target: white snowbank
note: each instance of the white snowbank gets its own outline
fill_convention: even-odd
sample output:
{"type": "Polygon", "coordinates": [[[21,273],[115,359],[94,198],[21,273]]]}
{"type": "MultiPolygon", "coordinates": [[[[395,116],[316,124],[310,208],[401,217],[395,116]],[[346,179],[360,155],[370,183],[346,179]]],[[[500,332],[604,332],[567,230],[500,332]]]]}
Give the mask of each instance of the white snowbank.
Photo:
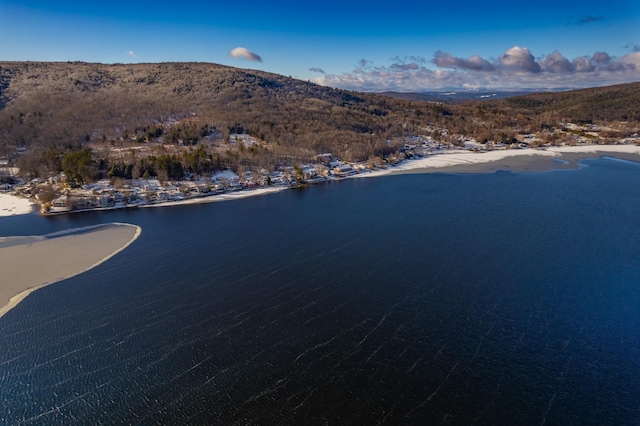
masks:
{"type": "Polygon", "coordinates": [[[395,172],[429,168],[435,169],[458,165],[462,165],[492,162],[511,157],[531,155],[553,157],[559,154],[543,150],[523,149],[521,150],[508,150],[492,151],[481,153],[466,151],[453,151],[450,153],[439,154],[415,160],[405,160],[397,166],[388,168],[380,173],[373,173],[366,176],[378,176],[386,174],[391,174],[395,172]]]}
{"type": "Polygon", "coordinates": [[[223,170],[212,174],[212,180],[219,180],[226,179],[228,180],[239,179],[239,176],[235,173],[229,170],[223,170]]]}
{"type": "Polygon", "coordinates": [[[214,195],[203,197],[176,201],[172,201],[155,204],[142,205],[139,207],[158,207],[205,203],[218,202],[244,198],[268,194],[282,191],[289,188],[285,186],[275,186],[273,187],[261,188],[214,195]]]}
{"type": "Polygon", "coordinates": [[[31,213],[33,210],[34,203],[26,199],[12,195],[3,193],[0,193],[0,217],[18,215],[31,213]]]}
{"type": "Polygon", "coordinates": [[[561,154],[566,153],[621,153],[640,154],[640,146],[632,145],[586,145],[584,146],[575,146],[553,147],[547,148],[548,151],[561,154]]]}

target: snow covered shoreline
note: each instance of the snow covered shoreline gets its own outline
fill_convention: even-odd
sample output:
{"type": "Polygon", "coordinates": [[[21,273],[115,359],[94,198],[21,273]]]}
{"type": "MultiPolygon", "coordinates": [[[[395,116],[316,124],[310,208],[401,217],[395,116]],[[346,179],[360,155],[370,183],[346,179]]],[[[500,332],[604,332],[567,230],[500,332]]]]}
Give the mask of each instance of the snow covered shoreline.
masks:
{"type": "MultiPolygon", "coordinates": [[[[498,150],[486,152],[475,152],[464,150],[453,150],[417,159],[405,160],[394,166],[390,166],[385,169],[356,174],[349,178],[386,176],[393,174],[442,172],[443,173],[491,173],[499,169],[518,171],[538,171],[549,170],[559,165],[552,160],[562,160],[567,165],[572,166],[566,159],[576,160],[604,156],[620,156],[640,162],[640,145],[584,145],[580,146],[552,147],[541,149],[524,149],[498,150]]],[[[281,191],[290,188],[286,186],[269,186],[183,200],[141,205],[146,208],[218,202],[268,194],[281,191]]],[[[37,205],[26,199],[5,193],[0,193],[0,217],[32,213],[37,205]]]]}
{"type": "Polygon", "coordinates": [[[608,155],[613,156],[617,154],[639,155],[636,161],[640,161],[640,146],[632,145],[589,145],[583,146],[550,147],[545,149],[527,149],[499,150],[479,153],[468,151],[458,150],[414,160],[406,160],[398,165],[382,171],[359,176],[379,176],[392,174],[413,173],[445,172],[454,167],[461,171],[466,167],[469,172],[482,173],[489,173],[496,171],[490,167],[501,160],[519,159],[531,163],[531,171],[541,171],[547,169],[544,164],[534,164],[538,160],[562,160],[565,155],[576,155],[583,159],[608,155]]]}

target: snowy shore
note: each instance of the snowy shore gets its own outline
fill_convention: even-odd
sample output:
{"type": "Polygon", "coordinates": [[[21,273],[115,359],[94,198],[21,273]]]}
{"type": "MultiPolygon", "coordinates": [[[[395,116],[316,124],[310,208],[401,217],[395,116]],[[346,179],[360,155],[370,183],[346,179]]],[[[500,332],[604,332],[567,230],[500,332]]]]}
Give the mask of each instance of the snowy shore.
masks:
{"type": "Polygon", "coordinates": [[[544,149],[527,149],[499,150],[479,153],[460,150],[431,156],[414,160],[407,160],[396,166],[390,167],[383,171],[361,176],[377,176],[394,174],[440,172],[459,173],[487,173],[502,169],[514,171],[542,171],[557,168],[561,168],[556,160],[565,160],[568,166],[575,168],[575,162],[583,159],[606,156],[622,157],[640,162],[640,146],[632,145],[589,145],[581,146],[551,147],[544,149]]]}
{"type": "Polygon", "coordinates": [[[289,188],[282,186],[273,186],[271,187],[265,187],[221,194],[204,197],[175,201],[169,201],[157,204],[152,204],[142,205],[139,207],[150,208],[179,205],[192,204],[196,204],[217,202],[233,200],[279,192],[289,188]]]}

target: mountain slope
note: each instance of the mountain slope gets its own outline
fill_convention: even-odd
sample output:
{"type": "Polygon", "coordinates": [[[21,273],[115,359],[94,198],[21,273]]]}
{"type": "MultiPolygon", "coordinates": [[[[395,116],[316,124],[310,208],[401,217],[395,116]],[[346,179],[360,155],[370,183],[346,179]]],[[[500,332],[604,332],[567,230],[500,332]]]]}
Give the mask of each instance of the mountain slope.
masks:
{"type": "Polygon", "coordinates": [[[548,114],[556,119],[581,123],[616,121],[640,122],[640,82],[620,85],[560,92],[550,92],[533,94],[508,98],[498,102],[498,104],[516,108],[525,109],[528,113],[539,114],[548,114]]]}
{"type": "MultiPolygon", "coordinates": [[[[402,124],[407,113],[404,102],[373,95],[337,90],[290,78],[258,71],[251,71],[204,63],[177,63],[114,65],[79,63],[5,63],[0,63],[0,88],[3,108],[0,112],[0,136],[14,145],[27,147],[44,143],[73,144],[101,137],[118,139],[125,133],[130,136],[141,128],[170,119],[191,116],[223,132],[244,131],[268,142],[312,150],[334,149],[333,144],[325,141],[340,139],[349,145],[350,154],[345,152],[340,154],[358,158],[369,155],[371,143],[385,143],[388,137],[403,134],[402,124]]],[[[439,115],[437,107],[423,106],[424,116],[439,115]]]]}

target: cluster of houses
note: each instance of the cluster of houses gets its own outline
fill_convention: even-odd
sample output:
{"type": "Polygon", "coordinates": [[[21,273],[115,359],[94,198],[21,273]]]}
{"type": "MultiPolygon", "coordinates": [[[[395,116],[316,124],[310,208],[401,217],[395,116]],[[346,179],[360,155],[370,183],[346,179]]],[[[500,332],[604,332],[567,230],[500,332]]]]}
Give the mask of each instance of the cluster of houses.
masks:
{"type": "Polygon", "coordinates": [[[342,179],[358,174],[371,172],[373,168],[386,168],[385,162],[376,165],[361,163],[347,163],[328,154],[320,154],[317,163],[293,167],[287,167],[271,172],[260,170],[257,174],[247,170],[240,175],[228,170],[205,177],[187,176],[181,181],[161,182],[156,179],[139,179],[121,182],[116,186],[109,179],[83,185],[78,188],[68,188],[64,183],[64,174],[47,180],[37,179],[14,187],[14,192],[27,197],[34,197],[40,203],[42,214],[57,214],[81,211],[110,209],[132,207],[213,196],[220,194],[270,186],[293,187],[302,184],[310,184],[342,179]],[[51,200],[51,191],[55,194],[51,200]]]}
{"type": "Polygon", "coordinates": [[[108,179],[83,185],[77,188],[70,188],[64,184],[65,178],[63,174],[47,179],[37,179],[12,187],[13,191],[20,195],[35,199],[41,206],[42,214],[57,214],[81,211],[98,210],[133,207],[212,196],[225,193],[247,190],[269,186],[293,187],[305,183],[318,183],[347,177],[371,170],[362,165],[351,165],[334,158],[326,153],[318,164],[306,165],[297,168],[287,167],[271,173],[261,169],[260,174],[247,171],[240,175],[228,170],[206,177],[186,176],[182,181],[162,182],[156,179],[139,179],[121,182],[116,185],[108,179]]]}
{"type": "MultiPolygon", "coordinates": [[[[252,180],[241,181],[237,175],[233,178],[214,176],[208,179],[188,180],[161,183],[156,179],[146,180],[142,179],[130,181],[116,187],[109,181],[105,180],[72,189],[66,189],[63,194],[56,197],[50,202],[41,203],[42,207],[41,211],[45,214],[54,214],[78,211],[110,209],[131,207],[197,198],[214,196],[218,194],[245,190],[258,187],[258,183],[252,180]]],[[[274,184],[291,186],[296,183],[280,179],[274,184]]]]}

